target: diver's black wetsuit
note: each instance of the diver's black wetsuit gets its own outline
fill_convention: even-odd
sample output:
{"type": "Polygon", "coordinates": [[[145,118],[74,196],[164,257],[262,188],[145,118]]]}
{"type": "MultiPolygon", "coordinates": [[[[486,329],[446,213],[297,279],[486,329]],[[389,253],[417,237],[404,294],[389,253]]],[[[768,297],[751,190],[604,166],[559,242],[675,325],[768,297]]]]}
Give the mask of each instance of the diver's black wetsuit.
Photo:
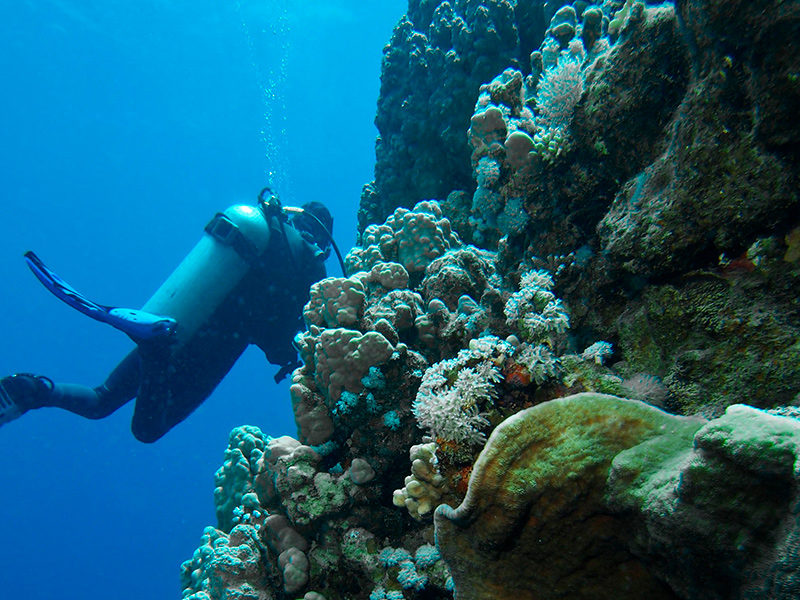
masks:
{"type": "Polygon", "coordinates": [[[311,284],[325,277],[325,269],[317,247],[305,240],[288,222],[280,226],[280,217],[272,216],[270,220],[270,241],[262,260],[252,268],[219,306],[208,321],[211,325],[200,329],[188,344],[178,350],[163,342],[143,342],[118,364],[102,385],[95,388],[72,384],[55,384],[52,391],[36,405],[24,408],[58,407],[91,419],[105,418],[135,397],[136,402],[131,429],[137,439],[144,442],[154,442],[187,417],[210,395],[248,345],[255,344],[264,352],[269,362],[282,366],[282,373],[296,365],[297,355],[292,343],[293,336],[304,327],[301,314],[311,284]]]}

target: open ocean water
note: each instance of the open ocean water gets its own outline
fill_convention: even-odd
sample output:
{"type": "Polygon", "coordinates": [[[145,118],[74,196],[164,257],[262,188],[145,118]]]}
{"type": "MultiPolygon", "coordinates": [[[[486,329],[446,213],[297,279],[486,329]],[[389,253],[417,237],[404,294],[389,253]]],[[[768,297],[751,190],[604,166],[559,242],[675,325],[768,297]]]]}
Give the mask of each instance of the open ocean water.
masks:
{"type": "MultiPolygon", "coordinates": [[[[381,50],[406,7],[405,0],[385,0],[367,4],[354,0],[277,1],[139,0],[135,1],[19,0],[0,3],[0,211],[0,375],[35,371],[59,381],[97,385],[133,345],[122,333],[86,318],[51,296],[27,269],[21,255],[31,248],[70,283],[100,303],[140,307],[196,242],[210,217],[230,204],[253,201],[263,185],[272,184],[287,205],[322,199],[335,214],[334,234],[344,253],[353,244],[360,187],[372,179],[375,132],[373,121],[379,85],[381,50]]],[[[129,432],[132,403],[105,420],[90,421],[56,409],[37,410],[0,429],[0,523],[0,598],[36,600],[178,598],[180,561],[190,558],[205,525],[214,524],[213,473],[220,466],[231,428],[254,423],[271,435],[295,434],[287,386],[271,382],[276,369],[251,347],[212,396],[190,418],[152,446],[138,443],[129,432]]],[[[338,274],[338,266],[330,260],[329,273],[338,274]]]]}

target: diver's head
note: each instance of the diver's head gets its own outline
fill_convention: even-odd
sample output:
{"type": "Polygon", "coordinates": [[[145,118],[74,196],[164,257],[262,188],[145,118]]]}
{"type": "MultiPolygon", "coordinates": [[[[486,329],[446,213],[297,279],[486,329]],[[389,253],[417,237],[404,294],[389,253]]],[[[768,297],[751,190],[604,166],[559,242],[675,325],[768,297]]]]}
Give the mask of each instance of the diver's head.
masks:
{"type": "Polygon", "coordinates": [[[330,253],[332,238],[333,219],[329,211],[325,205],[319,202],[313,201],[302,205],[302,212],[291,212],[289,218],[291,223],[300,233],[309,238],[324,252],[326,256],[330,253]]]}

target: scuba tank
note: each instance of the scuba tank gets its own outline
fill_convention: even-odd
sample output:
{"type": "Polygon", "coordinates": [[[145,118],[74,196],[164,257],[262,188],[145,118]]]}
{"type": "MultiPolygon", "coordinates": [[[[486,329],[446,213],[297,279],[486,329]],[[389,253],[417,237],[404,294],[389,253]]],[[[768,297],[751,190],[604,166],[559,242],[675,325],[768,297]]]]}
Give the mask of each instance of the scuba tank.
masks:
{"type": "Polygon", "coordinates": [[[205,228],[204,235],[179,265],[142,308],[144,312],[169,316],[178,322],[175,334],[177,345],[185,344],[207,323],[214,312],[224,301],[266,251],[270,240],[270,226],[261,206],[235,205],[216,215],[205,228]]]}
{"type": "Polygon", "coordinates": [[[276,197],[257,206],[235,205],[218,214],[208,223],[200,240],[142,308],[143,312],[164,315],[177,321],[176,331],[169,343],[140,345],[141,379],[136,410],[151,419],[167,419],[164,423],[146,425],[158,431],[166,430],[175,419],[182,420],[214,390],[249,344],[249,336],[242,320],[248,314],[248,303],[242,296],[253,284],[254,278],[261,278],[271,254],[268,250],[275,241],[282,213],[276,197]]]}
{"type": "Polygon", "coordinates": [[[205,228],[203,237],[140,310],[109,306],[94,302],[70,285],[44,264],[34,252],[26,252],[25,259],[33,273],[48,290],[61,300],[85,315],[110,325],[124,332],[138,344],[166,338],[179,345],[184,344],[204,326],[233,290],[252,269],[265,266],[264,258],[274,235],[286,244],[287,240],[286,228],[287,214],[305,214],[317,223],[335,250],[343,273],[345,268],[340,252],[329,230],[317,217],[301,208],[282,207],[276,195],[267,187],[259,193],[258,206],[236,205],[216,215],[205,228]]]}

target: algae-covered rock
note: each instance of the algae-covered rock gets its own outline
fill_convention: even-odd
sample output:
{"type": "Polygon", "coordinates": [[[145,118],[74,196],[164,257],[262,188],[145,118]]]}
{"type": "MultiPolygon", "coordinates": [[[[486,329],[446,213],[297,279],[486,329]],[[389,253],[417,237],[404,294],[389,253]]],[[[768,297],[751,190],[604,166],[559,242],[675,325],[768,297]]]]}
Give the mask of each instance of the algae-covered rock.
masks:
{"type": "MultiPolygon", "coordinates": [[[[694,272],[669,284],[648,286],[637,299],[628,302],[625,310],[615,322],[626,375],[642,372],[661,377],[665,386],[668,408],[685,414],[700,413],[707,417],[720,416],[731,403],[745,403],[764,408],[791,403],[800,389],[800,325],[794,312],[792,287],[797,276],[785,262],[777,261],[772,272],[740,270],[694,272]]],[[[747,269],[755,269],[750,262],[747,269]]]]}
{"type": "MultiPolygon", "coordinates": [[[[627,271],[650,278],[702,265],[722,252],[738,257],[758,234],[781,228],[779,223],[797,206],[797,170],[793,166],[792,150],[775,151],[781,140],[793,137],[796,155],[797,135],[777,134],[775,124],[764,125],[763,105],[769,105],[772,113],[779,114],[797,106],[800,89],[796,76],[800,63],[796,49],[796,30],[799,17],[797,6],[780,3],[721,3],[711,0],[678,2],[679,23],[687,40],[692,67],[690,84],[663,142],[664,153],[627,183],[598,227],[604,250],[627,271]],[[781,59],[764,68],[772,46],[781,47],[781,59]],[[761,85],[753,84],[753,73],[758,73],[761,85]],[[764,36],[770,31],[777,35],[768,42],[764,36]],[[772,85],[785,92],[777,95],[772,85]]],[[[788,131],[797,131],[787,123],[788,131]]]]}

